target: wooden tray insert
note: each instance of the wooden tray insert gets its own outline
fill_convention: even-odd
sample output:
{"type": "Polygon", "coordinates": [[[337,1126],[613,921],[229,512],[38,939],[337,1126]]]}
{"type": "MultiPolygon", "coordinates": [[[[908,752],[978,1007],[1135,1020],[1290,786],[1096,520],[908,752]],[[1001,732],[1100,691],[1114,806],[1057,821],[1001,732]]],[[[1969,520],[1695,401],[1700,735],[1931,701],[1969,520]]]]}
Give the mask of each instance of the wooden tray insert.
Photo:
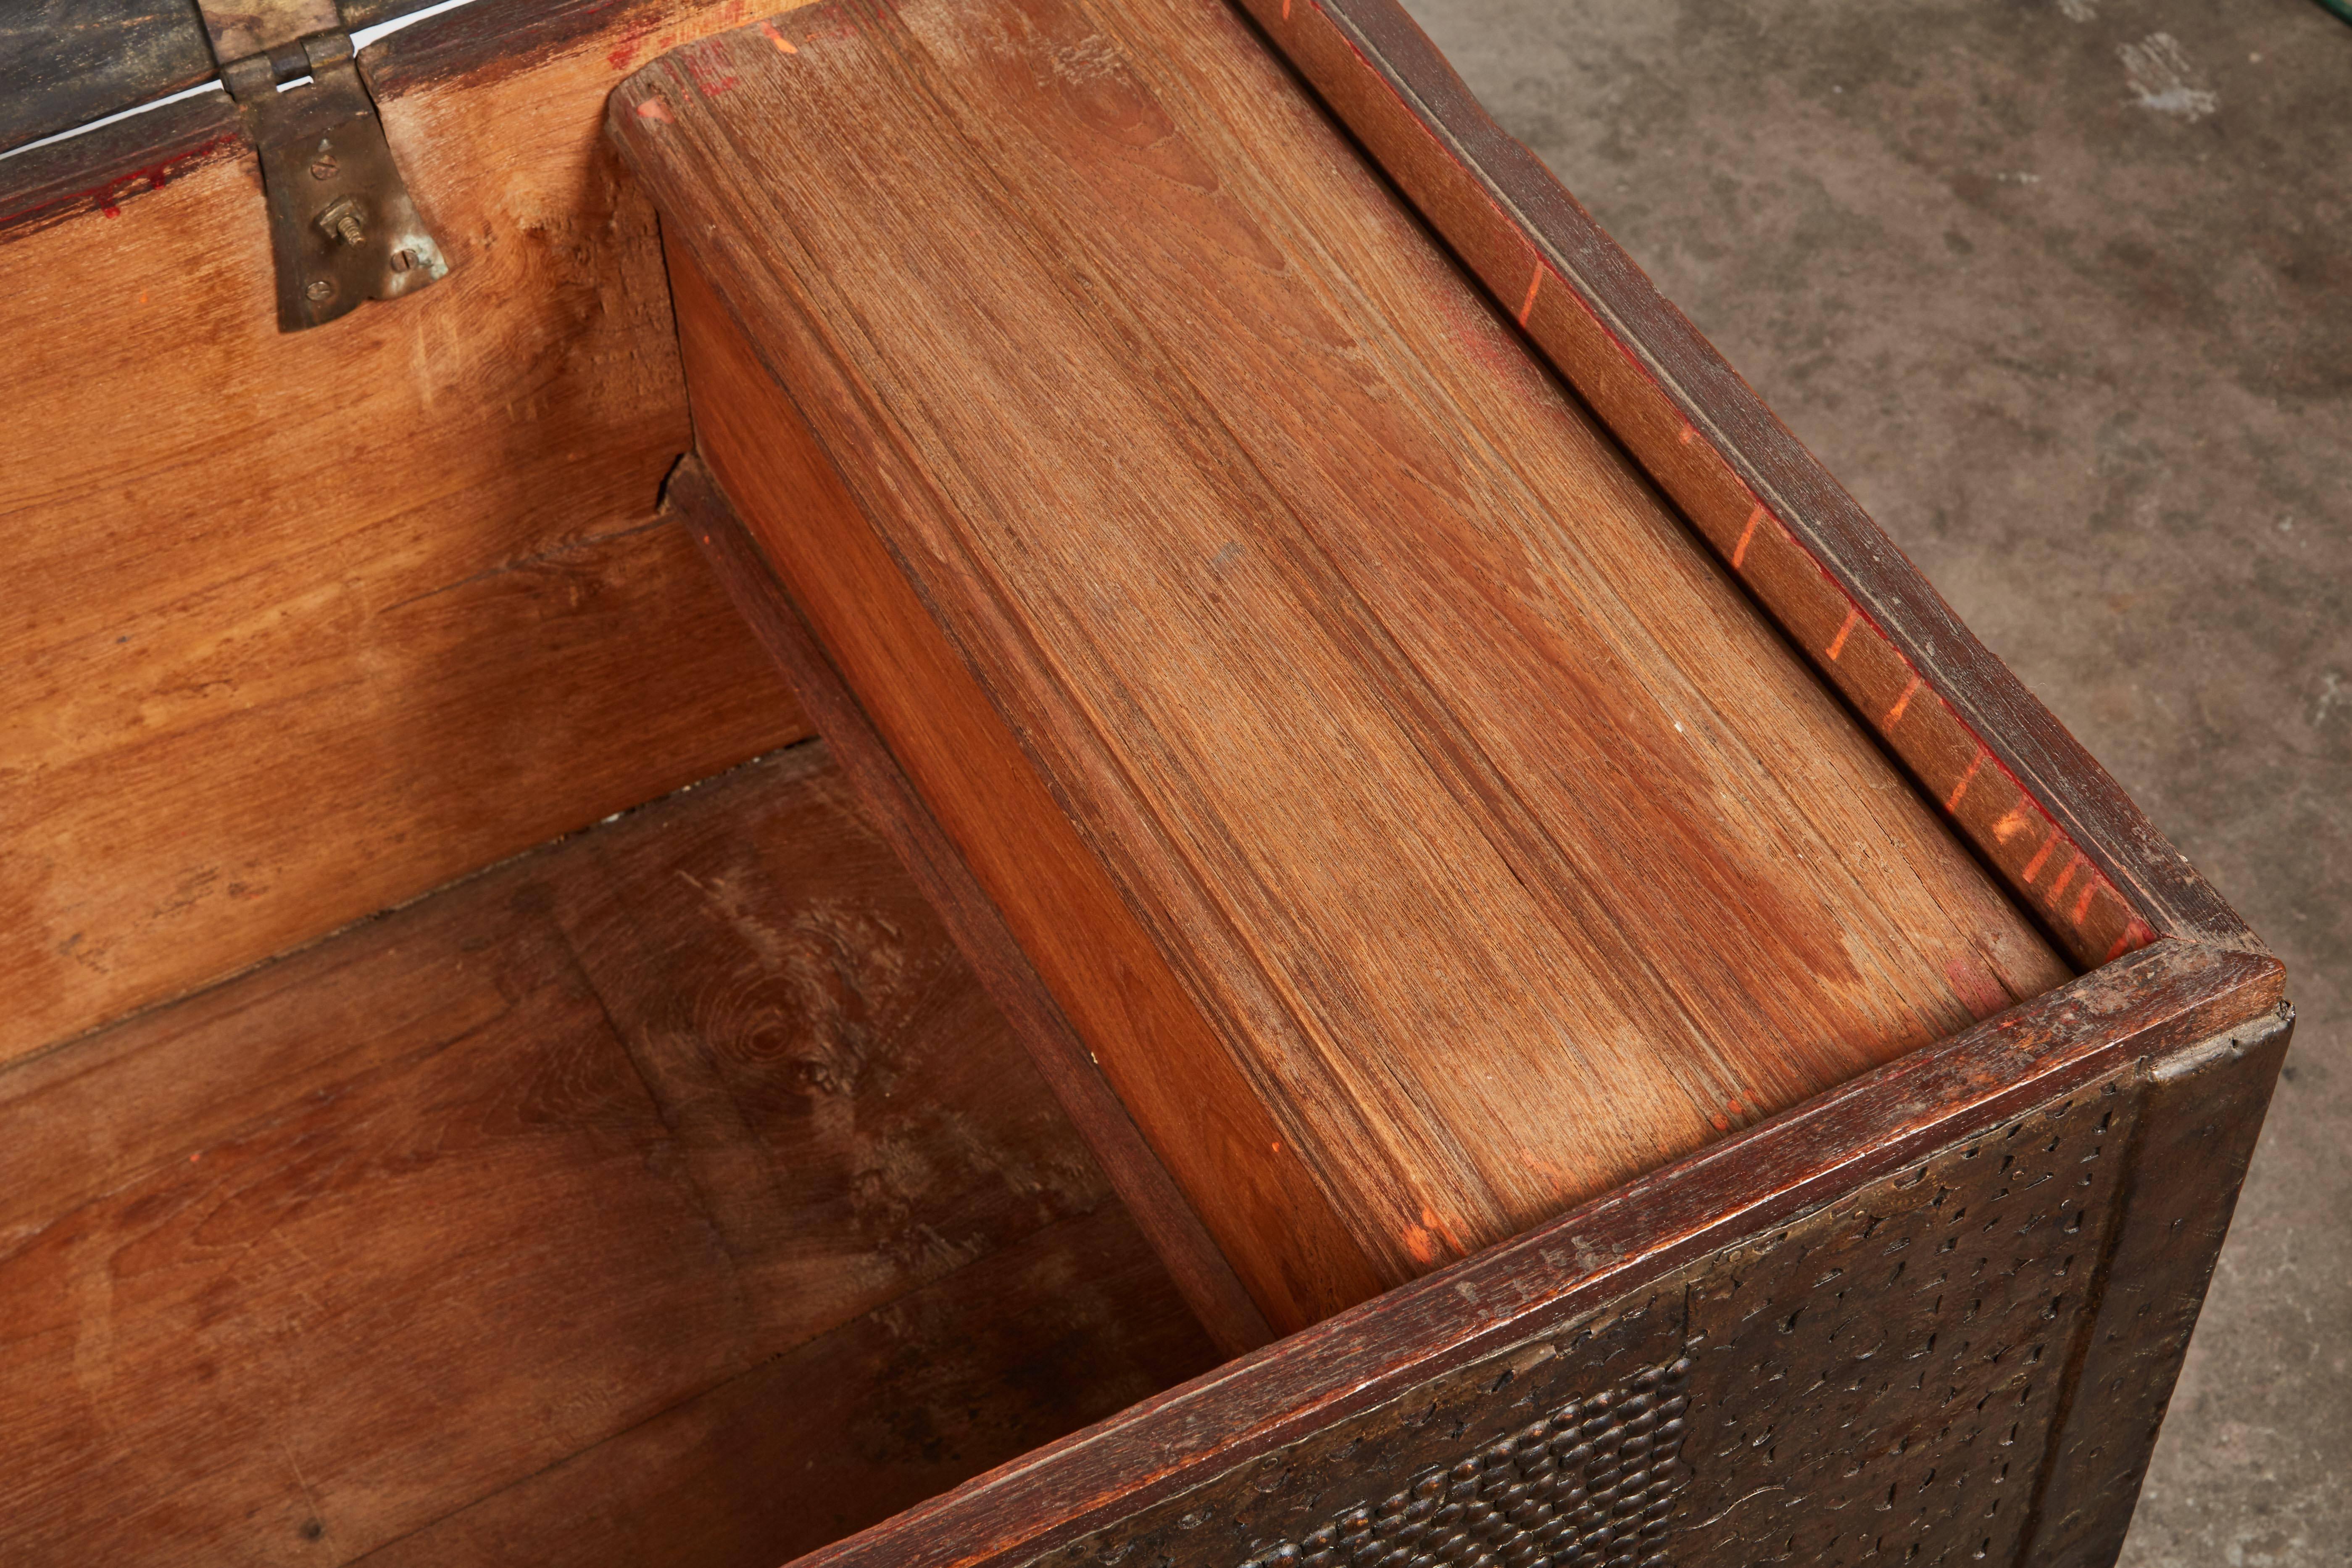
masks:
{"type": "Polygon", "coordinates": [[[2069,971],[1634,467],[1239,16],[1213,2],[970,4],[821,5],[677,51],[615,94],[615,132],[665,214],[699,445],[841,679],[1270,1321],[1296,1329],[2062,982],[2069,971]]]}

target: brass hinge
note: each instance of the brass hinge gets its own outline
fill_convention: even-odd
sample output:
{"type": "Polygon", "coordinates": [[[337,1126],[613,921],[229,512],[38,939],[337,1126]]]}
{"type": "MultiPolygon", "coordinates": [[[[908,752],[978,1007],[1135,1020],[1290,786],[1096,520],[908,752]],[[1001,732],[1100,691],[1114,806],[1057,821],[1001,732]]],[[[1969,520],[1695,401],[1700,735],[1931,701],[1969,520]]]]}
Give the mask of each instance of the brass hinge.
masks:
{"type": "Polygon", "coordinates": [[[259,154],[276,266],[280,331],[296,331],[333,321],[369,298],[394,299],[446,276],[448,263],[417,213],[386,142],[373,102],[357,70],[352,40],[333,0],[197,0],[224,84],[237,105],[259,154]],[[280,90],[278,84],[308,76],[308,83],[280,90]]]}

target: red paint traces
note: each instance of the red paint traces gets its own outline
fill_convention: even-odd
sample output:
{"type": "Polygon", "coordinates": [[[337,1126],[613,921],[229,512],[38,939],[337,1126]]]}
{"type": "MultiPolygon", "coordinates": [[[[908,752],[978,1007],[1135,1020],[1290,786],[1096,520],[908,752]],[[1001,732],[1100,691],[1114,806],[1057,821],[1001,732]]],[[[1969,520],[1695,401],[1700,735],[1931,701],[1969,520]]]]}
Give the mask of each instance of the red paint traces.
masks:
{"type": "Polygon", "coordinates": [[[1281,19],[1286,22],[1290,18],[1291,9],[1291,0],[1282,0],[1281,19]]]}
{"type": "Polygon", "coordinates": [[[779,52],[788,55],[797,54],[797,47],[782,35],[771,22],[762,21],[760,25],[761,31],[765,35],[779,52]]]}
{"type": "Polygon", "coordinates": [[[136,193],[142,181],[147,191],[160,190],[168,183],[171,174],[171,163],[167,162],[119,177],[108,184],[100,198],[103,216],[110,218],[121,216],[121,198],[136,193]]]}
{"type": "Polygon", "coordinates": [[[1697,434],[1694,426],[1686,423],[1683,426],[1679,438],[1679,443],[1685,446],[1693,442],[1697,434]]]}
{"type": "Polygon", "coordinates": [[[2052,851],[2060,841],[2061,836],[2053,826],[2052,831],[2022,871],[2021,880],[2025,885],[2030,886],[2045,863],[2052,851]]]}
{"type": "Polygon", "coordinates": [[[1750,512],[1731,555],[1731,564],[1735,571],[1741,568],[1745,554],[1753,537],[1759,523],[1766,514],[1766,509],[1759,502],[1750,512]]]}
{"type": "Polygon", "coordinates": [[[1748,1112],[1740,1100],[1734,1098],[1727,1101],[1726,1109],[1729,1115],[1736,1117],[1745,1116],[1748,1112]]]}
{"type": "Polygon", "coordinates": [[[649,19],[632,24],[625,30],[621,43],[605,56],[609,65],[616,71],[626,70],[654,30],[656,23],[649,19]]]}
{"type": "Polygon", "coordinates": [[[1711,1123],[1718,1132],[1727,1132],[1730,1129],[1730,1124],[1727,1119],[1721,1113],[1717,1113],[1710,1118],[1711,1123]]]}
{"type": "Polygon", "coordinates": [[[1978,752],[1946,802],[1947,812],[1954,812],[1989,754],[1986,749],[1979,745],[1978,752]]]}
{"type": "Polygon", "coordinates": [[[725,68],[722,60],[713,60],[711,45],[688,48],[681,55],[686,68],[697,89],[706,98],[721,97],[739,84],[739,79],[725,68]]]}
{"type": "Polygon", "coordinates": [[[2071,917],[2073,922],[2078,926],[2084,921],[2093,898],[2099,887],[2099,880],[2095,876],[2086,879],[2071,917]]]}
{"type": "Polygon", "coordinates": [[[1523,328],[1527,325],[1537,300],[1544,272],[1543,267],[1538,263],[1533,270],[1525,298],[1517,314],[1517,321],[1523,328]]]}
{"type": "Polygon", "coordinates": [[[1903,717],[1912,698],[1922,684],[1920,677],[1915,673],[1911,677],[1902,693],[1886,715],[1882,724],[1883,730],[1891,731],[1903,717]]]}
{"type": "Polygon", "coordinates": [[[664,124],[676,124],[675,117],[665,101],[657,97],[650,97],[639,104],[636,112],[640,118],[664,124]]]}
{"type": "Polygon", "coordinates": [[[2049,899],[2053,909],[2057,907],[2057,902],[2071,881],[2075,872],[2084,864],[2084,858],[2078,848],[2049,890],[2049,899]]]}
{"type": "Polygon", "coordinates": [[[100,184],[83,188],[63,198],[43,202],[0,216],[0,229],[39,213],[68,211],[86,200],[110,217],[119,216],[123,202],[131,195],[159,189],[224,147],[243,148],[242,136],[235,132],[219,134],[157,163],[117,176],[100,184]]]}
{"type": "Polygon", "coordinates": [[[1972,1017],[1981,1020],[2006,1010],[2013,1003],[2010,994],[1974,954],[1954,957],[1944,965],[1944,973],[1954,993],[1969,1009],[1972,1017]]]}
{"type": "Polygon", "coordinates": [[[1860,619],[1859,607],[1850,607],[1847,615],[1835,636],[1826,649],[1826,657],[1833,662],[1838,659],[1852,630],[1860,619]]]}
{"type": "Polygon", "coordinates": [[[2103,963],[2111,963],[2126,953],[2147,945],[2155,940],[2156,933],[2153,929],[2135,915],[2126,924],[2125,931],[2103,960],[2103,963]]]}

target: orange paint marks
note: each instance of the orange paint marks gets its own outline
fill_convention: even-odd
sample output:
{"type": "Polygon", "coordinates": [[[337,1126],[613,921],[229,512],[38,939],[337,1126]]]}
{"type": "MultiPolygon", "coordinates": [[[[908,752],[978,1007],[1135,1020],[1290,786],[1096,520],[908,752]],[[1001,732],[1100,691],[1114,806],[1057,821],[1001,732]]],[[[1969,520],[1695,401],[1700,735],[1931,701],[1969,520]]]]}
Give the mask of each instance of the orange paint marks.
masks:
{"type": "Polygon", "coordinates": [[[2084,921],[2092,900],[2099,887],[2099,880],[2095,873],[2086,878],[2071,917],[2073,923],[2079,926],[2084,921]]]}
{"type": "Polygon", "coordinates": [[[1735,572],[1742,567],[1744,557],[1759,522],[1766,514],[1766,510],[1759,502],[1750,512],[1731,555],[1731,564],[1735,572]]]}
{"type": "Polygon", "coordinates": [[[1921,685],[1921,679],[1915,674],[1911,678],[1899,697],[1884,719],[1881,727],[1883,731],[1891,731],[1901,721],[1912,698],[1921,685]]]}
{"type": "Polygon", "coordinates": [[[2125,930],[2104,959],[2102,963],[2111,963],[2125,954],[2146,945],[2154,940],[2155,931],[2136,916],[2127,922],[2125,930]]]}
{"type": "Polygon", "coordinates": [[[1730,1129],[1730,1122],[1722,1113],[1717,1113],[1709,1118],[1713,1126],[1718,1132],[1727,1132],[1730,1129]]]}
{"type": "Polygon", "coordinates": [[[1989,753],[1980,745],[1975,756],[1946,802],[1946,810],[1954,813],[1989,753]]]}
{"type": "Polygon", "coordinates": [[[2080,851],[2076,850],[2050,889],[2048,895],[2054,909],[2075,872],[2084,864],[2084,858],[2080,851]]]}
{"type": "Polygon", "coordinates": [[[1733,1117],[1743,1117],[1748,1113],[1742,1101],[1736,1097],[1727,1100],[1726,1109],[1728,1114],[1733,1117]]]}
{"type": "Polygon", "coordinates": [[[1291,9],[1291,0],[1282,0],[1281,17],[1286,22],[1290,18],[1291,9]]]}
{"type": "Polygon", "coordinates": [[[1529,320],[1539,291],[1540,283],[1545,271],[1539,262],[1533,270],[1526,295],[1517,315],[1517,323],[1525,328],[1529,320]]]}
{"type": "Polygon", "coordinates": [[[698,90],[708,99],[722,96],[739,84],[739,79],[725,68],[723,56],[715,56],[710,45],[690,48],[682,52],[683,62],[698,90]]]}
{"type": "Polygon", "coordinates": [[[761,30],[779,52],[788,55],[797,54],[797,47],[782,35],[771,22],[763,21],[760,24],[761,30]]]}
{"type": "Polygon", "coordinates": [[[657,97],[651,97],[641,102],[635,111],[640,118],[663,124],[676,124],[675,117],[665,101],[657,97]]]}
{"type": "Polygon", "coordinates": [[[2025,826],[2029,819],[2022,800],[1999,820],[1991,830],[1997,841],[2005,844],[2025,826]]]}
{"type": "Polygon", "coordinates": [[[1432,1208],[1424,1205],[1419,1225],[1407,1225],[1402,1233],[1402,1241],[1415,1262],[1425,1267],[1435,1264],[1447,1249],[1442,1233],[1444,1228],[1439,1218],[1432,1208]]]}
{"type": "Polygon", "coordinates": [[[145,305],[149,300],[149,291],[142,289],[138,296],[137,304],[145,305]]]}
{"type": "Polygon", "coordinates": [[[2021,879],[2026,885],[2030,886],[2045,863],[2053,849],[2060,840],[2060,836],[2054,827],[2022,871],[2021,879]]]}
{"type": "Polygon", "coordinates": [[[1680,445],[1689,445],[1696,439],[1696,434],[1695,426],[1685,424],[1682,429],[1679,437],[1680,445]]]}
{"type": "Polygon", "coordinates": [[[1835,662],[1840,657],[1852,630],[1860,618],[1858,607],[1850,607],[1847,615],[1826,650],[1826,658],[1835,662]]]}

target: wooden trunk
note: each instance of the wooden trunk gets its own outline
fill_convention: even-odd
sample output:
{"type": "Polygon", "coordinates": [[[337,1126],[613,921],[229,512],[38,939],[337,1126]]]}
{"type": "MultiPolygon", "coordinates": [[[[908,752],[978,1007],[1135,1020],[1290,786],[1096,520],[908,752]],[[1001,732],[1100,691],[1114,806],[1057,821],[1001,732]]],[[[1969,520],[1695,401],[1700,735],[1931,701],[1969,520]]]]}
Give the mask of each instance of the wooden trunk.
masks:
{"type": "Polygon", "coordinates": [[[549,3],[435,16],[362,55],[393,151],[454,265],[433,290],[281,336],[251,155],[205,100],[2,164],[17,422],[5,485],[21,670],[0,856],[17,930],[1,1074],[0,1419],[27,1438],[0,1473],[0,1560],[929,1564],[2105,1563],[2114,1558],[2293,1025],[2279,963],[1537,162],[1494,126],[1393,0],[832,0],[802,8],[549,3]],[[724,781],[529,849],[724,769],[724,781]]]}

